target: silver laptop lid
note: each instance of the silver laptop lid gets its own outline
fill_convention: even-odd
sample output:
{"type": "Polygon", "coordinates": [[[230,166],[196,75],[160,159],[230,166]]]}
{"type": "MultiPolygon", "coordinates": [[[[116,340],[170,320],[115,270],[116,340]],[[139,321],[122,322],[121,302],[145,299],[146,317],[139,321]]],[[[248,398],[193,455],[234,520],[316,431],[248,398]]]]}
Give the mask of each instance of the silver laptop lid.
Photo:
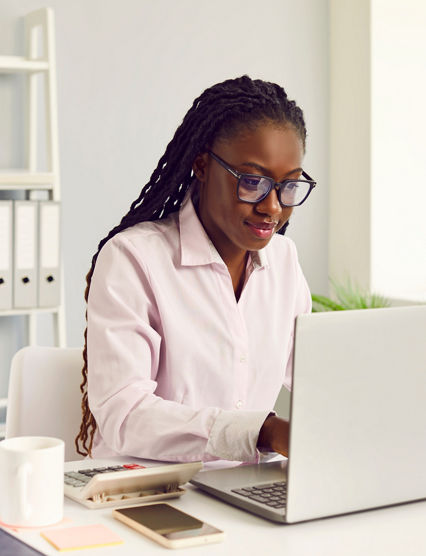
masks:
{"type": "Polygon", "coordinates": [[[426,306],[405,307],[314,314],[299,316],[296,323],[294,362],[295,371],[291,405],[291,423],[288,474],[287,523],[426,498],[426,306]]]}

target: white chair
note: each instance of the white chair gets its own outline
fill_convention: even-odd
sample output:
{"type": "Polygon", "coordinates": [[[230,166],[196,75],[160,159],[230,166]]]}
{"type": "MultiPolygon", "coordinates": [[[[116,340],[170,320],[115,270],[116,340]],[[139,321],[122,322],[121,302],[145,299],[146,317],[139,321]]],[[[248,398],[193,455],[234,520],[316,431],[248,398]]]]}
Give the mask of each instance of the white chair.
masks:
{"type": "Polygon", "coordinates": [[[65,461],[83,459],[75,450],[74,440],[79,431],[81,419],[81,395],[79,387],[82,379],[81,371],[83,363],[82,348],[65,348],[30,346],[21,349],[13,356],[9,381],[8,406],[6,420],[6,438],[18,436],[50,436],[60,438],[65,441],[65,461]]]}

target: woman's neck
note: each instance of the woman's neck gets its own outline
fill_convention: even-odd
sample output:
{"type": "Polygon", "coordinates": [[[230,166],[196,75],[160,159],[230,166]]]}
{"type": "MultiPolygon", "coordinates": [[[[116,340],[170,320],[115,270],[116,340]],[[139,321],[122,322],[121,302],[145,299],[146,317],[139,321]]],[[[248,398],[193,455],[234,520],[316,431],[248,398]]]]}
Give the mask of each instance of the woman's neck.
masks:
{"type": "MultiPolygon", "coordinates": [[[[245,271],[249,254],[249,252],[236,248],[234,249],[230,244],[227,249],[223,248],[226,242],[222,242],[222,249],[206,231],[222,259],[226,265],[230,274],[236,299],[238,300],[241,294],[245,279],[245,271]]],[[[194,208],[201,223],[204,227],[202,220],[199,213],[199,188],[195,186],[191,196],[194,208]]]]}
{"type": "Polygon", "coordinates": [[[234,291],[237,302],[239,299],[244,285],[245,279],[247,261],[249,254],[248,252],[245,252],[242,257],[232,259],[232,261],[228,261],[224,260],[225,264],[226,264],[231,277],[234,291]]]}

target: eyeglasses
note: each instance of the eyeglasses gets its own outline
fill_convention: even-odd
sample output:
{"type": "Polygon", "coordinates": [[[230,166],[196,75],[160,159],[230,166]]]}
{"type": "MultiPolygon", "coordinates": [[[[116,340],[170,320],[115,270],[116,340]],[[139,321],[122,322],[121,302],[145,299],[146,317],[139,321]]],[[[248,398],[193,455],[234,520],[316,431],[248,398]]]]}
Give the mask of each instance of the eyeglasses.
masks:
{"type": "Polygon", "coordinates": [[[280,182],[275,182],[272,178],[255,174],[240,173],[231,167],[222,159],[210,150],[207,153],[238,180],[237,189],[237,195],[239,200],[250,203],[258,203],[267,197],[273,188],[277,189],[279,203],[284,207],[292,207],[301,205],[307,198],[317,183],[303,170],[302,175],[306,180],[295,180],[287,179],[280,182]]]}

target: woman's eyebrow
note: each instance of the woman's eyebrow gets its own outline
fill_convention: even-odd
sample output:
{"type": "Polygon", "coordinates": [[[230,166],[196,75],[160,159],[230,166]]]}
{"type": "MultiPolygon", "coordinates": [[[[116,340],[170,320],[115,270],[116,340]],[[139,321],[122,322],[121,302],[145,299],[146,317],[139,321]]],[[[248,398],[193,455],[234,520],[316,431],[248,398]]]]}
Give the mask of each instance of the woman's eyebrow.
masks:
{"type": "Polygon", "coordinates": [[[266,174],[268,171],[268,169],[256,163],[252,162],[244,162],[240,164],[240,166],[244,166],[255,169],[266,174]]]}
{"type": "MultiPolygon", "coordinates": [[[[240,166],[244,166],[246,167],[255,169],[260,172],[264,175],[267,176],[271,174],[271,172],[266,168],[261,165],[258,164],[253,162],[244,162],[239,165],[240,166]]],[[[299,173],[303,172],[303,168],[295,168],[286,174],[285,176],[290,176],[295,173],[299,173]]]]}

